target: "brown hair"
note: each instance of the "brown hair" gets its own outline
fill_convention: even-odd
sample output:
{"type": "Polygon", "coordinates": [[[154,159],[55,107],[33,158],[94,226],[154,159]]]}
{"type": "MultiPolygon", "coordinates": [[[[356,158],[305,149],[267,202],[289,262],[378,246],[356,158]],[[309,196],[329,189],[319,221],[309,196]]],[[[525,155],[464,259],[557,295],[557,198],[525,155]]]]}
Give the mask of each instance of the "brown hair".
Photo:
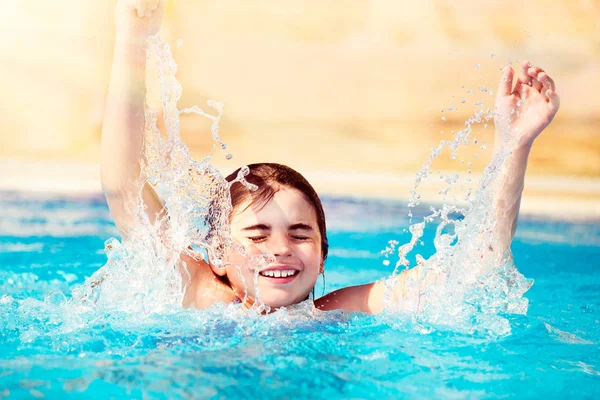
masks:
{"type": "MultiPolygon", "coordinates": [[[[322,260],[325,260],[328,254],[328,241],[326,233],[326,223],[324,211],[321,201],[313,187],[310,184],[301,174],[289,167],[275,163],[255,163],[247,166],[250,172],[245,177],[245,181],[249,183],[257,186],[257,190],[251,190],[238,181],[233,183],[230,188],[231,202],[233,211],[249,200],[254,204],[265,205],[269,202],[280,188],[282,186],[298,190],[312,206],[316,214],[318,227],[321,237],[322,260]]],[[[240,172],[241,168],[235,171],[225,178],[229,182],[234,181],[240,172]]]]}

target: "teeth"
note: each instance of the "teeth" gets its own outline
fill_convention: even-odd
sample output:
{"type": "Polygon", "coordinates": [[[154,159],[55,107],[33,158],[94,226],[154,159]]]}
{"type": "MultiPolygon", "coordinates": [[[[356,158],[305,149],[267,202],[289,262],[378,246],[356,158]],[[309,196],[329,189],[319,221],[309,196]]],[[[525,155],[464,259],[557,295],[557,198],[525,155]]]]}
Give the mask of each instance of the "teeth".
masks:
{"type": "Polygon", "coordinates": [[[288,270],[284,271],[278,270],[272,270],[268,271],[264,271],[260,273],[262,275],[268,277],[273,277],[278,278],[283,277],[281,278],[289,277],[294,275],[298,272],[294,270],[288,270]]]}

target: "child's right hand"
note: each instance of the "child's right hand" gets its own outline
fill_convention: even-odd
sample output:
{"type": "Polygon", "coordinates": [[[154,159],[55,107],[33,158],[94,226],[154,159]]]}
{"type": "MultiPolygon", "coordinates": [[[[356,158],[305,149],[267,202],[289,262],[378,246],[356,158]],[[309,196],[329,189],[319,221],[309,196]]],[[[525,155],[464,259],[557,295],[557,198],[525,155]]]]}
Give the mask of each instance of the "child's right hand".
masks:
{"type": "Polygon", "coordinates": [[[166,4],[166,0],[118,0],[115,13],[116,29],[118,39],[130,41],[145,41],[149,36],[156,35],[160,29],[165,12],[166,4]]]}

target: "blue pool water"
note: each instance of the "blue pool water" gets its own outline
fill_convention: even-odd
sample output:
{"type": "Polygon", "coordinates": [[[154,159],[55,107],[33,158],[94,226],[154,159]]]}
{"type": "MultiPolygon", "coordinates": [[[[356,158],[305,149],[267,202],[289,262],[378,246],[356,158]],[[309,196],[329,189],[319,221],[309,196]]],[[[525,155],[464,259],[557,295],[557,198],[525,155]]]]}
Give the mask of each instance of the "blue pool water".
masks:
{"type": "MultiPolygon", "coordinates": [[[[371,316],[340,313],[316,313],[306,305],[261,317],[225,304],[206,311],[173,309],[160,314],[84,308],[70,302],[71,291],[105,263],[104,241],[117,234],[102,196],[79,198],[39,196],[0,192],[1,215],[0,220],[0,398],[101,398],[524,398],[600,398],[600,222],[560,222],[522,217],[513,247],[516,266],[527,277],[536,281],[526,295],[530,302],[527,315],[506,315],[511,331],[503,336],[479,330],[424,327],[398,315],[371,316]]],[[[384,266],[380,252],[391,238],[403,242],[408,238],[405,206],[391,202],[324,198],[331,249],[327,263],[325,292],[344,286],[368,282],[390,275],[394,265],[384,266]]],[[[417,251],[426,256],[434,252],[429,241],[417,251]]],[[[432,238],[434,226],[425,235],[432,238]]],[[[320,282],[316,294],[324,292],[320,282]]]]}

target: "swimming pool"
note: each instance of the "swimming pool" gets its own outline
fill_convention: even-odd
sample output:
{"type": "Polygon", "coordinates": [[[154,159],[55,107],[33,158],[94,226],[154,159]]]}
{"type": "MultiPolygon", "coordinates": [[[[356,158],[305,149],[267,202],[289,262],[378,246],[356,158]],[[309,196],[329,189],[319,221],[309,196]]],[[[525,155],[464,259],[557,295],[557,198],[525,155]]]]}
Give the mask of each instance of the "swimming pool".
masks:
{"type": "MultiPolygon", "coordinates": [[[[516,265],[523,274],[536,282],[525,295],[530,301],[527,315],[506,315],[512,332],[499,336],[483,331],[437,329],[394,315],[371,316],[340,313],[317,313],[306,305],[264,316],[247,313],[234,305],[218,306],[206,311],[173,309],[155,313],[97,310],[69,305],[70,292],[105,263],[104,241],[117,234],[102,196],[68,197],[1,192],[0,245],[0,398],[274,398],[543,398],[597,398],[600,394],[600,222],[568,222],[522,217],[513,247],[516,265]]],[[[372,281],[390,274],[394,266],[384,266],[380,252],[391,239],[406,241],[407,209],[402,203],[325,197],[323,202],[327,213],[331,251],[326,266],[326,292],[344,286],[372,281]]],[[[418,251],[425,256],[434,250],[427,245],[418,251]]],[[[320,280],[316,296],[324,292],[320,280]]],[[[414,212],[428,212],[425,207],[414,212]]]]}

